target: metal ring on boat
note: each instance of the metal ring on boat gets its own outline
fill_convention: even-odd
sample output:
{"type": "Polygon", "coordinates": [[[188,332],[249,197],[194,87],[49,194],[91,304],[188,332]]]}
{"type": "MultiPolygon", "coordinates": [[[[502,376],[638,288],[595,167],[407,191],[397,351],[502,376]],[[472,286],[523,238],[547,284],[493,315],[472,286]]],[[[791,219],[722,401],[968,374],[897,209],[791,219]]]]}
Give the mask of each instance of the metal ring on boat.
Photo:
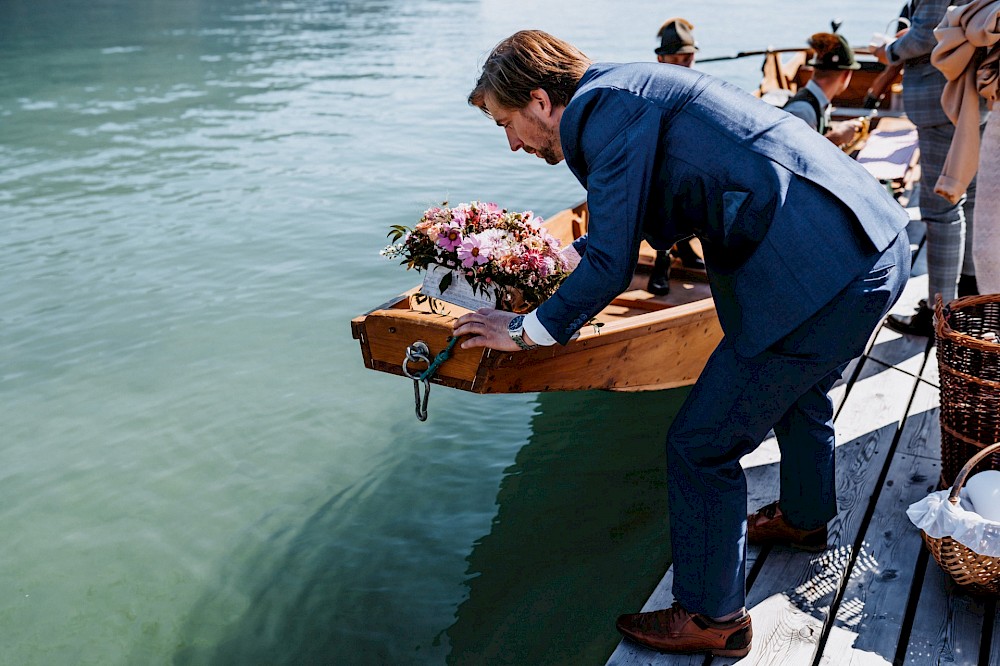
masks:
{"type": "Polygon", "coordinates": [[[416,381],[422,379],[422,372],[415,375],[410,372],[408,368],[408,363],[420,361],[429,365],[431,362],[429,346],[424,342],[418,340],[410,345],[406,350],[404,360],[402,366],[403,373],[408,377],[416,381]]]}
{"type": "Polygon", "coordinates": [[[431,363],[429,346],[424,341],[416,341],[407,348],[402,366],[403,373],[414,381],[415,416],[421,421],[426,421],[428,414],[427,410],[429,398],[430,384],[428,373],[431,363]],[[419,361],[427,364],[428,368],[416,375],[412,374],[407,367],[409,363],[419,361]],[[424,393],[421,397],[420,382],[424,383],[424,393]]]}

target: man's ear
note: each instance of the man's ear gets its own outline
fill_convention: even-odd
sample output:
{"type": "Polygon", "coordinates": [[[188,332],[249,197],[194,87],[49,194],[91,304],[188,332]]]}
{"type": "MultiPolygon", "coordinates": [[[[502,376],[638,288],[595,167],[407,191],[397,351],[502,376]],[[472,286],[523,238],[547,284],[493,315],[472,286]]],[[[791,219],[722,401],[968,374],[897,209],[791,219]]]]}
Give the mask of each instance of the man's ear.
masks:
{"type": "Polygon", "coordinates": [[[531,91],[529,106],[533,107],[536,112],[542,117],[546,117],[551,116],[553,109],[552,103],[548,93],[543,88],[537,88],[531,91]]]}

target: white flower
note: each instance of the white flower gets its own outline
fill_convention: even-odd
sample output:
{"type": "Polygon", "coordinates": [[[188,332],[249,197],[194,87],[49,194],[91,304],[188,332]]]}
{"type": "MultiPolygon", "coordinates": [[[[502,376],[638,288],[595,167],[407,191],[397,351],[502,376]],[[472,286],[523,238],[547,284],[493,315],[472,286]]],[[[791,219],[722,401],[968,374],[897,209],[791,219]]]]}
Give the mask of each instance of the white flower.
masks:
{"type": "Polygon", "coordinates": [[[509,234],[501,229],[492,228],[479,233],[475,235],[479,240],[483,249],[488,256],[493,257],[511,253],[512,248],[509,234]]]}

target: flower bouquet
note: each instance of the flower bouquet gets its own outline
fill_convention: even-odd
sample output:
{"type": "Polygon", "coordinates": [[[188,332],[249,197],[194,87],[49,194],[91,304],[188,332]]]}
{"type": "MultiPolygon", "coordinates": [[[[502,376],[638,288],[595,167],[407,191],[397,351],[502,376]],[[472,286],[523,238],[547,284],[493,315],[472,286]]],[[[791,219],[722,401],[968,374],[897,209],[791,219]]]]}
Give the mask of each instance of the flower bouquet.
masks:
{"type": "Polygon", "coordinates": [[[421,294],[472,309],[490,307],[522,312],[532,309],[551,296],[571,269],[561,252],[560,242],[542,227],[542,219],[531,212],[509,212],[493,203],[470,202],[449,208],[446,203],[427,210],[413,229],[395,224],[388,235],[393,242],[381,252],[387,258],[402,258],[401,264],[425,272],[421,294]]]}

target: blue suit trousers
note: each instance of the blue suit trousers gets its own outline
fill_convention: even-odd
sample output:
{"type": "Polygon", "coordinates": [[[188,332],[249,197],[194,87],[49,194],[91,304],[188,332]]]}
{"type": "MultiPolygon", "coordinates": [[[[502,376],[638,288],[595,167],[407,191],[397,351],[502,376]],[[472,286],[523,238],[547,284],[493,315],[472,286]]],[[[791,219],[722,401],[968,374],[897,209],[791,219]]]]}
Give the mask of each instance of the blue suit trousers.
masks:
{"type": "Polygon", "coordinates": [[[881,254],[873,255],[871,269],[850,283],[840,294],[795,330],[757,356],[741,357],[726,337],[719,343],[667,435],[667,471],[674,574],[673,596],[689,611],[720,618],[745,606],[745,582],[747,485],[739,459],[757,448],[772,427],[777,435],[781,456],[781,507],[791,522],[802,528],[819,527],[836,515],[833,410],[828,394],[850,360],[862,354],[870,335],[902,293],[910,268],[910,247],[905,231],[881,254]]]}

